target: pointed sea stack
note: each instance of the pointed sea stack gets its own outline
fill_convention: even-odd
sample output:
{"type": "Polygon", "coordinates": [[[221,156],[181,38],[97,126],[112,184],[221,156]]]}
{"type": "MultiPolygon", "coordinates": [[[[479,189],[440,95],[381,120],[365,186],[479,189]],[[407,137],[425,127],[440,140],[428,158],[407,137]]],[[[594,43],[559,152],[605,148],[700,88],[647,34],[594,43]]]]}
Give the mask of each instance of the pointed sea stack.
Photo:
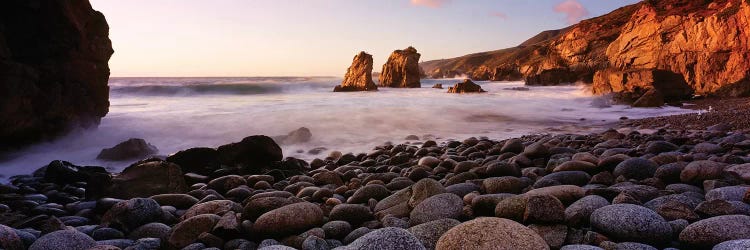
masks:
{"type": "Polygon", "coordinates": [[[383,87],[404,88],[421,88],[420,77],[420,73],[419,60],[421,55],[418,53],[416,49],[411,46],[403,50],[395,50],[390,56],[388,60],[384,65],[379,80],[379,86],[383,87]]]}
{"type": "Polygon", "coordinates": [[[480,85],[476,84],[469,79],[465,79],[464,81],[456,84],[452,87],[449,88],[448,93],[480,93],[487,92],[482,89],[480,85]]]}
{"type": "Polygon", "coordinates": [[[377,90],[377,86],[372,79],[373,61],[372,55],[365,53],[367,52],[362,51],[354,57],[352,64],[348,69],[344,79],[341,84],[335,87],[333,91],[336,92],[367,91],[373,91],[377,90]]]}

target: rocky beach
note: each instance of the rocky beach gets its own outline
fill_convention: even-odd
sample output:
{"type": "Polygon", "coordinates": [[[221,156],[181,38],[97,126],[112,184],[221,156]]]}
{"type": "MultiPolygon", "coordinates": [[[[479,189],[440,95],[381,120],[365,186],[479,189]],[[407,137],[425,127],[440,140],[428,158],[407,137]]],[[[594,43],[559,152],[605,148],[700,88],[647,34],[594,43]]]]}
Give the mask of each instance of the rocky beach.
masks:
{"type": "Polygon", "coordinates": [[[750,246],[750,156],[750,135],[719,124],[708,129],[661,129],[642,133],[632,126],[586,134],[539,134],[498,141],[475,137],[440,143],[431,140],[378,146],[365,153],[334,153],[309,162],[282,155],[280,147],[268,136],[253,136],[215,148],[195,148],[177,152],[164,159],[153,158],[136,162],[120,173],[109,173],[98,167],[77,166],[57,160],[29,175],[16,176],[0,187],[1,234],[0,245],[5,249],[391,249],[659,249],[742,249],[750,246]]]}

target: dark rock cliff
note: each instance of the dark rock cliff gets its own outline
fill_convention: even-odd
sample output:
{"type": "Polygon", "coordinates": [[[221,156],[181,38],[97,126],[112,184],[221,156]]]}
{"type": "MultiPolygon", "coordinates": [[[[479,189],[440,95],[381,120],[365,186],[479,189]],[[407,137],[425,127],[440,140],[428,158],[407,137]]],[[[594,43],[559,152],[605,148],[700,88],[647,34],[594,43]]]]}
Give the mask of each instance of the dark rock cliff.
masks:
{"type": "Polygon", "coordinates": [[[109,106],[108,97],[109,93],[108,82],[110,72],[108,62],[113,50],[108,36],[109,28],[103,14],[92,9],[88,0],[0,0],[0,151],[11,149],[26,144],[53,137],[78,126],[89,127],[98,125],[101,118],[107,114],[109,106]]]}

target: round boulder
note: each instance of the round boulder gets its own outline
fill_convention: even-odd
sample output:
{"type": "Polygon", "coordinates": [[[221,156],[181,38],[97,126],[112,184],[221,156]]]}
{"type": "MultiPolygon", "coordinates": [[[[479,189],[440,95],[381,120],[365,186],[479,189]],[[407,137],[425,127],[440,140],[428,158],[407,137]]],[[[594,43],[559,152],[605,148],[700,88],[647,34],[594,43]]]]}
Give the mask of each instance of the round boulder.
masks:
{"type": "Polygon", "coordinates": [[[433,179],[426,178],[421,180],[420,180],[412,186],[412,195],[408,202],[409,207],[415,207],[424,200],[430,197],[438,194],[445,193],[445,189],[442,184],[437,181],[433,179]]]}
{"type": "Polygon", "coordinates": [[[708,248],[725,241],[741,239],[750,239],[750,216],[742,215],[724,215],[710,218],[698,221],[687,226],[679,235],[680,242],[695,248],[708,248]]]}
{"type": "Polygon", "coordinates": [[[0,248],[5,249],[13,250],[20,249],[24,249],[24,245],[22,240],[13,228],[0,224],[0,248]]]}
{"type": "Polygon", "coordinates": [[[210,214],[223,215],[230,211],[236,212],[238,213],[242,211],[241,205],[230,200],[214,200],[206,202],[197,204],[188,209],[181,218],[184,220],[197,215],[204,214],[210,214]]]}
{"type": "Polygon", "coordinates": [[[439,219],[441,220],[436,220],[425,223],[409,228],[408,231],[413,234],[416,238],[420,240],[424,246],[428,249],[435,249],[437,242],[442,235],[450,229],[462,223],[454,219],[439,219]]]}
{"type": "Polygon", "coordinates": [[[185,247],[195,242],[201,234],[211,231],[216,224],[221,218],[220,216],[212,214],[202,214],[200,215],[194,216],[179,223],[173,227],[167,240],[170,245],[177,249],[185,247]]]}
{"type": "Polygon", "coordinates": [[[360,237],[347,246],[339,248],[342,250],[358,250],[381,249],[392,249],[415,250],[424,250],[425,248],[419,240],[407,230],[399,228],[389,227],[376,230],[368,233],[360,237]]]}
{"type": "Polygon", "coordinates": [[[507,249],[528,250],[550,249],[543,238],[532,230],[514,221],[500,218],[482,217],[463,223],[452,228],[440,237],[435,248],[444,250],[457,249],[469,250],[478,249],[490,249],[502,246],[507,249]]]}
{"type": "Polygon", "coordinates": [[[463,199],[455,194],[449,193],[438,194],[423,201],[412,210],[410,214],[410,224],[413,226],[427,222],[446,218],[455,219],[459,218],[462,214],[463,208],[463,199]]]}
{"type": "Polygon", "coordinates": [[[306,203],[295,203],[273,210],[262,215],[257,219],[253,225],[253,231],[263,235],[280,237],[303,232],[311,228],[321,225],[324,220],[324,215],[322,210],[317,204],[306,203]]]}
{"type": "Polygon", "coordinates": [[[565,207],[556,197],[549,195],[535,195],[527,197],[526,206],[523,217],[523,221],[526,223],[555,223],[562,222],[565,217],[565,207]]]}
{"type": "Polygon", "coordinates": [[[732,240],[723,242],[714,246],[712,250],[725,250],[746,249],[750,249],[750,239],[742,239],[740,240],[732,240]]]}
{"type": "Polygon", "coordinates": [[[629,204],[614,204],[597,209],[590,215],[590,221],[592,228],[609,236],[620,241],[628,241],[644,243],[663,244],[671,239],[672,229],[669,223],[664,220],[661,216],[652,210],[641,206],[629,204]]]}
{"type": "Polygon", "coordinates": [[[701,184],[705,180],[719,179],[722,178],[723,172],[726,164],[712,161],[704,160],[699,161],[695,161],[691,162],[681,171],[680,176],[680,180],[684,183],[690,183],[701,184]]]}
{"type": "Polygon", "coordinates": [[[96,241],[92,238],[85,234],[74,230],[59,230],[45,235],[36,240],[29,248],[29,250],[63,249],[70,250],[86,250],[95,246],[96,246],[96,241]]]}
{"type": "Polygon", "coordinates": [[[525,195],[551,195],[555,197],[559,200],[564,204],[570,204],[585,196],[586,191],[582,188],[574,185],[560,185],[558,186],[552,186],[540,188],[533,189],[525,193],[525,195]]]}
{"type": "Polygon", "coordinates": [[[613,175],[616,177],[623,176],[629,179],[635,179],[640,180],[648,178],[653,177],[658,167],[658,165],[652,161],[646,159],[640,158],[630,158],[618,164],[613,171],[613,175]]]}
{"type": "Polygon", "coordinates": [[[526,187],[525,183],[521,179],[517,177],[509,176],[505,176],[499,177],[488,178],[482,181],[482,187],[486,194],[509,193],[518,194],[526,187]]]}
{"type": "Polygon", "coordinates": [[[367,185],[360,188],[349,198],[348,203],[366,203],[371,199],[380,200],[391,195],[390,191],[384,186],[379,184],[370,184],[372,185],[367,185]]]}
{"type": "Polygon", "coordinates": [[[181,209],[185,209],[189,208],[199,202],[199,200],[192,196],[185,194],[160,194],[149,197],[155,200],[159,205],[164,206],[172,206],[181,209]]]}
{"type": "Polygon", "coordinates": [[[103,227],[115,227],[127,230],[131,230],[148,223],[161,220],[163,213],[160,206],[155,200],[148,198],[133,198],[133,199],[122,201],[116,204],[105,213],[101,220],[103,227]]]}
{"type": "Polygon", "coordinates": [[[334,207],[330,212],[329,216],[330,220],[339,220],[346,221],[354,225],[358,225],[366,221],[373,219],[373,214],[369,207],[361,205],[355,204],[339,204],[334,207]]]}

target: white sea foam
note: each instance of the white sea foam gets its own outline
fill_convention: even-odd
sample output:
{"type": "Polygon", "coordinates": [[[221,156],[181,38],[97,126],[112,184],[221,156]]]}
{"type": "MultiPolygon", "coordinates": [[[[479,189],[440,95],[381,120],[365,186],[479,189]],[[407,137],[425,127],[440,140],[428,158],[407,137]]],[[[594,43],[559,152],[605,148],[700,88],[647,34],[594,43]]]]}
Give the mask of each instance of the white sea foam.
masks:
{"type": "Polygon", "coordinates": [[[330,78],[113,78],[111,82],[111,108],[98,129],[76,132],[49,143],[35,145],[15,154],[13,158],[0,164],[0,172],[6,177],[18,174],[26,174],[56,159],[67,160],[80,165],[98,165],[107,167],[114,171],[120,170],[131,162],[102,162],[95,159],[101,149],[134,137],[143,138],[157,146],[164,155],[195,146],[216,146],[239,140],[246,136],[258,134],[281,135],[302,126],[310,128],[313,134],[313,141],[298,145],[282,145],[285,155],[308,159],[325,156],[326,152],[317,156],[297,152],[319,147],[346,152],[367,152],[375,146],[387,141],[402,143],[405,136],[413,134],[422,137],[426,135],[442,139],[462,139],[472,136],[484,136],[494,139],[502,139],[529,133],[544,132],[551,127],[567,126],[579,130],[591,125],[617,121],[622,116],[633,118],[682,113],[687,111],[676,108],[642,109],[619,106],[600,108],[591,105],[593,98],[580,86],[530,87],[530,91],[512,91],[505,88],[524,86],[522,82],[479,82],[488,93],[478,94],[447,94],[445,89],[429,88],[434,84],[452,85],[459,80],[424,80],[421,89],[397,89],[381,88],[378,92],[331,93],[332,88],[342,79],[330,78]]]}

